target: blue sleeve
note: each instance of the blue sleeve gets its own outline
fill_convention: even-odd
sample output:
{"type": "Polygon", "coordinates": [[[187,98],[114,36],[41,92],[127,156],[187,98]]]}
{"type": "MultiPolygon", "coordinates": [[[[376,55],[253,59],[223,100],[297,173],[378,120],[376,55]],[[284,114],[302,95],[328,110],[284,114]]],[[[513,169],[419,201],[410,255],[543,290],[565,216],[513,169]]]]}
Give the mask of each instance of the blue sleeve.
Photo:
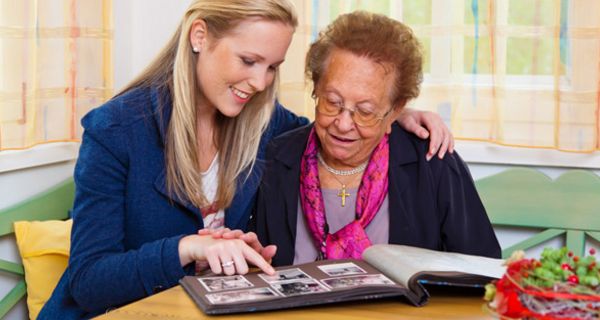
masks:
{"type": "Polygon", "coordinates": [[[185,273],[179,262],[178,245],[181,235],[148,242],[135,249],[127,249],[124,244],[127,235],[124,222],[126,215],[126,187],[128,179],[128,158],[126,144],[118,129],[96,131],[86,129],[75,170],[76,196],[72,215],[74,220],[71,241],[71,254],[69,264],[69,288],[74,299],[82,309],[92,312],[100,311],[145,297],[160,289],[174,286],[185,273]]]}
{"type": "Polygon", "coordinates": [[[276,100],[275,107],[271,121],[269,126],[272,134],[273,138],[278,136],[283,133],[297,128],[308,124],[309,122],[308,118],[300,116],[298,116],[286,108],[277,101],[276,100]]]}

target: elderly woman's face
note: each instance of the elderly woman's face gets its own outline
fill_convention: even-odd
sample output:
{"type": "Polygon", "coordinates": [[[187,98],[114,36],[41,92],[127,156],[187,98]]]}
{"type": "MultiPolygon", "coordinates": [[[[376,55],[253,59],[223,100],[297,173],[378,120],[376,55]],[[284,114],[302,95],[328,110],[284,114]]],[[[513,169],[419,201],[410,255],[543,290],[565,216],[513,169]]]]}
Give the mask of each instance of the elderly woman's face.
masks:
{"type": "Polygon", "coordinates": [[[321,144],[321,151],[326,163],[339,169],[346,169],[355,167],[368,160],[372,152],[387,131],[391,131],[391,126],[397,113],[391,111],[390,95],[394,77],[393,72],[387,70],[380,64],[368,58],[358,56],[348,51],[338,49],[334,49],[329,58],[329,63],[317,86],[318,104],[314,127],[321,144]],[[383,119],[370,126],[362,126],[354,121],[350,111],[344,109],[341,113],[334,115],[330,113],[321,111],[327,106],[331,109],[336,105],[354,111],[354,118],[361,122],[359,117],[365,118],[374,117],[383,119]]]}

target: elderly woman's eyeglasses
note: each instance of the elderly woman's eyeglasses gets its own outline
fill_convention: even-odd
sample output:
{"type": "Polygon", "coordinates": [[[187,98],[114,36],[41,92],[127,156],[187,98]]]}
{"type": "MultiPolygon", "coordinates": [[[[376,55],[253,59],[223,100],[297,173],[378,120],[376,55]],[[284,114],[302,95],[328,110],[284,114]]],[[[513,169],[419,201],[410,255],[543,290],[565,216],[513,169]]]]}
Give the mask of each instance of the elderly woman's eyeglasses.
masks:
{"type": "Polygon", "coordinates": [[[348,110],[355,124],[362,127],[371,127],[376,125],[386,117],[393,109],[389,110],[382,115],[364,109],[359,106],[357,106],[353,109],[346,107],[341,100],[330,99],[326,97],[317,97],[317,111],[326,116],[336,116],[340,114],[345,110],[348,110]]]}

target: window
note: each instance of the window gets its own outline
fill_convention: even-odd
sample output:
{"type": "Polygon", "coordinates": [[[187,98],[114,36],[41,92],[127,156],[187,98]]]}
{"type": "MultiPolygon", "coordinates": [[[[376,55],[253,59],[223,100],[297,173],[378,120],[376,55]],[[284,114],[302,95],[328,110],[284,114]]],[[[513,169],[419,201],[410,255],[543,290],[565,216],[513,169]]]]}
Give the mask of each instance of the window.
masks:
{"type": "MultiPolygon", "coordinates": [[[[409,104],[413,107],[439,112],[452,128],[456,138],[465,141],[489,142],[498,145],[587,153],[600,151],[600,1],[538,0],[420,0],[386,1],[331,0],[327,1],[297,1],[303,24],[299,29],[295,42],[303,54],[319,31],[340,13],[361,9],[387,14],[410,25],[423,43],[425,57],[425,79],[420,97],[409,104]]],[[[282,101],[300,113],[312,116],[313,102],[306,90],[301,99],[286,100],[286,88],[295,91],[294,97],[300,97],[304,81],[301,77],[283,76],[282,101]]],[[[287,63],[295,65],[295,74],[303,74],[297,68],[304,63],[287,63]]],[[[297,54],[290,61],[304,61],[304,57],[297,54]]]]}
{"type": "Polygon", "coordinates": [[[112,95],[112,0],[99,0],[77,1],[73,0],[51,1],[24,0],[20,1],[0,0],[0,103],[0,151],[28,148],[38,144],[52,142],[77,141],[81,135],[80,119],[89,109],[100,104],[112,95]]]}

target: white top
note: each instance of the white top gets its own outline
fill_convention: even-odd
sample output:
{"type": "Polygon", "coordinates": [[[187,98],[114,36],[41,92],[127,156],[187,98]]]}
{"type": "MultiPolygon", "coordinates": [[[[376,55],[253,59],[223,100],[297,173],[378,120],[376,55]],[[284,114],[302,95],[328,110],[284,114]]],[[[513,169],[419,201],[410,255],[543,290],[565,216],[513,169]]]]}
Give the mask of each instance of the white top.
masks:
{"type": "Polygon", "coordinates": [[[219,182],[218,180],[219,164],[218,159],[219,155],[217,153],[207,171],[200,173],[203,192],[210,205],[200,208],[203,218],[204,228],[212,229],[216,229],[224,227],[224,209],[215,210],[214,206],[219,182]]]}

